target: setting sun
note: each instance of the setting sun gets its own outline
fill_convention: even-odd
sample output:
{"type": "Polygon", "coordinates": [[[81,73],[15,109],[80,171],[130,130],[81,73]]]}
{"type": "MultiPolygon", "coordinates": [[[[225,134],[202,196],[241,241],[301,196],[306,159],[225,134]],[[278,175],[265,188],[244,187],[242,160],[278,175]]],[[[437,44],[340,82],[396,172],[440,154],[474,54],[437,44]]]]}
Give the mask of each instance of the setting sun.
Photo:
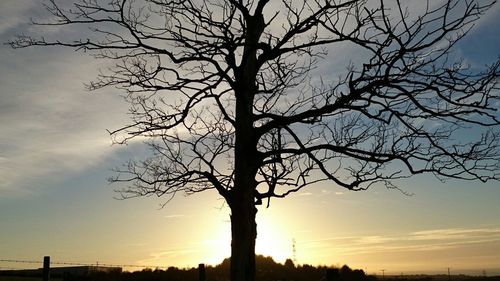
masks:
{"type": "Polygon", "coordinates": [[[256,243],[256,253],[266,256],[271,256],[275,261],[283,263],[288,258],[292,259],[292,239],[289,232],[289,228],[285,225],[283,220],[273,217],[272,212],[268,212],[268,213],[257,215],[257,231],[258,231],[256,243]]]}

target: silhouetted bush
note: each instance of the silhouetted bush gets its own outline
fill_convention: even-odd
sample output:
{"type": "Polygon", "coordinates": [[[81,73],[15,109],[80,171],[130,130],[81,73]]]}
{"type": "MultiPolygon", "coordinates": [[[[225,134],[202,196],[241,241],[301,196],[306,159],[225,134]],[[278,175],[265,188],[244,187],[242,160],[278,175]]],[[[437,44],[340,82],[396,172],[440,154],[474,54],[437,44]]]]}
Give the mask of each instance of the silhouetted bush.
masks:
{"type": "MultiPolygon", "coordinates": [[[[366,276],[362,270],[353,270],[345,265],[341,268],[329,268],[324,266],[296,265],[289,259],[283,264],[275,262],[272,258],[258,255],[256,258],[256,281],[312,281],[327,280],[326,274],[333,274],[333,280],[338,281],[375,281],[376,278],[366,276]]],[[[152,269],[145,269],[140,271],[116,273],[95,272],[84,276],[65,276],[64,281],[198,281],[198,268],[182,269],[171,267],[166,270],[152,269]]],[[[221,264],[214,266],[206,266],[206,281],[229,281],[230,259],[225,259],[221,264]]]]}

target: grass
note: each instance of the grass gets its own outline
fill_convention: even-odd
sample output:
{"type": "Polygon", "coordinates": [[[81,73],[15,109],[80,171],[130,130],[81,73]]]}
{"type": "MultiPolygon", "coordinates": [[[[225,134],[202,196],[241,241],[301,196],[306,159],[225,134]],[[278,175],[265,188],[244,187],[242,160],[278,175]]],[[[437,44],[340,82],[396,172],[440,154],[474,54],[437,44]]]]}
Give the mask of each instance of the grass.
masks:
{"type": "MultiPolygon", "coordinates": [[[[40,277],[28,277],[10,276],[0,276],[0,281],[42,281],[42,278],[40,277]]],[[[52,278],[49,280],[54,281],[62,281],[62,279],[56,278],[52,278]]]]}

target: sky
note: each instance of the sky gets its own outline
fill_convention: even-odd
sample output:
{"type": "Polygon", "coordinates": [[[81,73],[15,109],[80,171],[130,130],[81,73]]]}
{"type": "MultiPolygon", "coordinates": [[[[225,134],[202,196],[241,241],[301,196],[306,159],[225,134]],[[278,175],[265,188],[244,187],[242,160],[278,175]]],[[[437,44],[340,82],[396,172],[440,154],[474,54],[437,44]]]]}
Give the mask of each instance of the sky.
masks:
{"type": "MultiPolygon", "coordinates": [[[[105,63],[69,49],[57,48],[34,48],[13,50],[3,43],[0,47],[0,269],[40,266],[2,261],[7,260],[42,260],[43,256],[50,255],[53,261],[187,267],[200,263],[217,264],[230,254],[229,210],[220,197],[213,193],[202,193],[187,197],[180,195],[160,209],[163,198],[116,199],[117,184],[108,185],[107,178],[113,175],[112,169],[131,159],[141,159],[145,149],[138,142],[127,146],[112,145],[107,130],[119,127],[127,122],[127,105],[122,99],[118,90],[110,88],[94,92],[85,91],[83,84],[93,79],[105,63]]],[[[443,183],[428,175],[402,181],[398,184],[414,195],[407,196],[397,191],[376,187],[364,192],[350,192],[332,184],[315,185],[285,199],[272,202],[270,208],[260,207],[257,220],[258,226],[257,252],[282,262],[287,258],[295,258],[296,262],[318,265],[344,265],[364,269],[370,274],[412,272],[428,272],[445,273],[449,266],[453,273],[500,274],[500,182],[483,183],[449,180],[443,183]]],[[[475,27],[455,51],[473,65],[483,65],[497,58],[500,50],[500,8],[498,3],[475,27]]],[[[4,43],[17,34],[34,31],[27,23],[30,18],[44,17],[40,0],[1,0],[0,5],[0,42],[4,43]]],[[[343,50],[343,57],[349,57],[349,50],[343,50]]]]}

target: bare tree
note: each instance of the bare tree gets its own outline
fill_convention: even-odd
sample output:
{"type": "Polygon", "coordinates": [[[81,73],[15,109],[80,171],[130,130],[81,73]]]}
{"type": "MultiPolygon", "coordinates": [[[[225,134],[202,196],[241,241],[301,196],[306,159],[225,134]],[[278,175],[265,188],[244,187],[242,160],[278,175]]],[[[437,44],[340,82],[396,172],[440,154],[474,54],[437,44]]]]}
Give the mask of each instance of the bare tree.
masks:
{"type": "Polygon", "coordinates": [[[88,33],[77,33],[78,39],[52,40],[21,35],[9,43],[15,48],[34,46],[67,46],[93,54],[96,58],[112,60],[115,64],[88,85],[90,89],[114,86],[127,91],[126,99],[130,104],[131,124],[111,132],[117,142],[124,143],[134,138],[145,138],[155,153],[141,162],[131,161],[112,181],[129,182],[129,187],[120,191],[124,198],[153,195],[164,196],[169,200],[178,192],[190,194],[213,189],[225,199],[231,211],[232,248],[231,257],[231,281],[254,280],[257,205],[264,203],[268,206],[272,198],[282,198],[309,185],[324,181],[355,191],[364,190],[377,183],[396,189],[395,180],[418,174],[429,173],[443,179],[450,178],[485,181],[498,180],[500,167],[498,101],[499,59],[479,72],[453,57],[452,48],[472,28],[474,23],[495,2],[450,0],[424,2],[421,13],[411,13],[402,1],[334,0],[106,0],[80,0],[70,6],[50,0],[46,5],[54,21],[34,24],[61,26],[71,28],[88,27],[88,33]],[[336,77],[317,78],[316,68],[326,61],[328,51],[338,46],[347,46],[361,54],[336,77]],[[467,138],[460,137],[464,130],[471,130],[467,138]]]}

